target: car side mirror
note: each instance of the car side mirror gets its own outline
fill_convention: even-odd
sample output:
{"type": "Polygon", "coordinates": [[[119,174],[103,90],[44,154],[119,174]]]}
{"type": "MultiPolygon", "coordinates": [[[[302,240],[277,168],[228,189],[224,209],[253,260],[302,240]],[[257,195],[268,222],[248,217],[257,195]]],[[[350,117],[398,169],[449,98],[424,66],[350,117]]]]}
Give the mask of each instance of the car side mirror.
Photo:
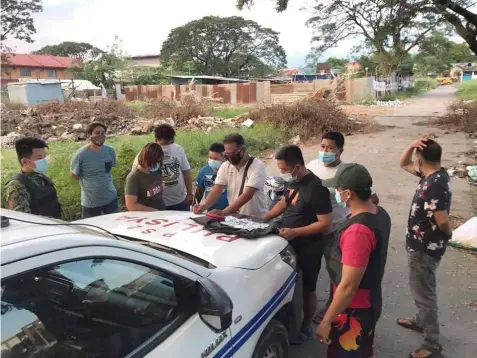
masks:
{"type": "Polygon", "coordinates": [[[233,304],[230,298],[227,294],[218,284],[211,280],[206,278],[200,278],[196,281],[197,284],[198,314],[201,319],[210,329],[216,333],[222,332],[230,327],[232,323],[232,318],[233,304]]]}

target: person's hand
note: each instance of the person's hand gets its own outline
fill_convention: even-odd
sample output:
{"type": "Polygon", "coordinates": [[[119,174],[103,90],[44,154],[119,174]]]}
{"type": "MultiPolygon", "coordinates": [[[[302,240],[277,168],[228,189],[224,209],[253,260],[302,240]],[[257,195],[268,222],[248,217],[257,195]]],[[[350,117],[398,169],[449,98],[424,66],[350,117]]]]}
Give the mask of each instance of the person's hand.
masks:
{"type": "Polygon", "coordinates": [[[298,236],[297,233],[296,229],[286,228],[280,229],[280,233],[279,231],[280,236],[281,236],[287,240],[292,240],[296,238],[298,236]]]}
{"type": "Polygon", "coordinates": [[[193,204],[193,200],[194,198],[192,194],[187,194],[186,198],[184,202],[189,206],[191,206],[193,204]]]}
{"type": "Polygon", "coordinates": [[[197,204],[192,207],[192,210],[194,214],[199,214],[203,213],[206,209],[207,208],[203,205],[197,205],[197,204]]]}
{"type": "Polygon", "coordinates": [[[418,139],[414,140],[411,144],[412,147],[418,149],[424,149],[427,145],[426,143],[429,138],[429,135],[425,134],[427,135],[425,135],[418,139]]]}
{"type": "Polygon", "coordinates": [[[331,324],[326,322],[322,321],[316,329],[316,334],[321,343],[327,344],[327,345],[331,344],[331,340],[329,337],[331,329],[331,324]]]}
{"type": "Polygon", "coordinates": [[[226,210],[228,209],[220,210],[215,209],[209,212],[212,214],[218,216],[226,216],[230,214],[231,213],[226,210]]]}

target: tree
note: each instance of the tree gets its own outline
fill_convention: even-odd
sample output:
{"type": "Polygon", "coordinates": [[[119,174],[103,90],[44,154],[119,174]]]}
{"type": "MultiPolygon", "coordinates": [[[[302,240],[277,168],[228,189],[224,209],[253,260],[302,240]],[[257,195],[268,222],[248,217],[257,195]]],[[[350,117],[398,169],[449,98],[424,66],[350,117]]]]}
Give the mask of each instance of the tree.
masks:
{"type": "Polygon", "coordinates": [[[427,75],[429,73],[442,73],[451,69],[453,63],[468,62],[475,60],[476,57],[465,43],[456,43],[449,40],[443,33],[435,33],[430,37],[421,43],[419,52],[414,59],[416,72],[423,75],[427,75]]]}
{"type": "Polygon", "coordinates": [[[81,43],[75,42],[66,41],[61,43],[57,45],[49,45],[44,47],[37,51],[33,52],[34,54],[45,55],[49,55],[65,57],[71,57],[82,61],[89,60],[93,60],[98,58],[104,51],[88,43],[80,42],[81,43]]]}
{"type": "MultiPolygon", "coordinates": [[[[477,55],[477,13],[469,9],[475,6],[475,0],[435,0],[421,1],[417,1],[420,6],[419,12],[421,17],[425,18],[429,15],[441,15],[453,28],[456,33],[463,39],[464,39],[472,51],[477,55]]],[[[287,9],[289,0],[276,0],[276,8],[277,12],[281,12],[287,9]]],[[[396,1],[401,5],[403,9],[415,8],[416,1],[411,0],[396,1]]],[[[249,7],[253,5],[254,0],[237,0],[237,7],[241,10],[245,6],[249,7]]],[[[381,2],[385,5],[388,1],[385,0],[381,2]]]]}
{"type": "Polygon", "coordinates": [[[41,0],[1,0],[1,8],[2,12],[1,17],[1,42],[2,62],[8,62],[7,57],[3,54],[13,51],[7,46],[5,41],[11,38],[24,41],[31,43],[35,41],[31,38],[36,32],[33,19],[33,14],[42,11],[42,4],[41,0]]]}
{"type": "Polygon", "coordinates": [[[345,72],[347,65],[349,62],[349,60],[335,57],[329,57],[325,62],[330,64],[332,68],[333,69],[337,69],[341,71],[341,72],[345,72]]]}
{"type": "MultiPolygon", "coordinates": [[[[161,57],[163,61],[180,65],[189,61],[193,63],[194,67],[198,74],[230,76],[249,75],[260,75],[269,70],[275,71],[286,66],[286,56],[283,47],[279,44],[278,33],[271,29],[262,27],[254,21],[246,20],[241,17],[229,17],[223,18],[215,16],[208,16],[198,20],[192,21],[171,31],[161,49],[161,57]]],[[[182,67],[182,71],[187,70],[182,67]]]]}

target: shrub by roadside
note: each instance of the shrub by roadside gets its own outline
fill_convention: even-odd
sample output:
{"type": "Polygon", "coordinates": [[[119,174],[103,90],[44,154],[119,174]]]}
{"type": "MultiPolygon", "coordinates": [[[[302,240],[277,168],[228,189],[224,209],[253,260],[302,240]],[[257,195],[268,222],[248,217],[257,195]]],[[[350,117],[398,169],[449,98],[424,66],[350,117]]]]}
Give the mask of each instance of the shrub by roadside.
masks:
{"type": "MultiPolygon", "coordinates": [[[[250,151],[256,155],[265,150],[275,148],[284,141],[283,132],[271,124],[262,123],[248,129],[221,129],[208,133],[197,131],[191,131],[179,130],[176,142],[184,147],[193,171],[193,178],[197,175],[199,169],[206,163],[209,145],[213,142],[222,140],[226,134],[237,132],[243,135],[250,151]]],[[[86,142],[52,142],[48,151],[49,163],[49,168],[47,172],[55,184],[64,213],[63,219],[70,221],[81,218],[80,196],[80,188],[78,183],[69,177],[69,168],[71,157],[77,149],[86,144],[86,142]]],[[[114,182],[117,189],[121,207],[123,207],[125,179],[130,170],[135,156],[146,143],[154,140],[153,135],[143,136],[121,136],[108,139],[107,143],[115,148],[116,152],[118,165],[112,171],[114,182]]],[[[19,170],[18,163],[14,150],[2,150],[2,162],[1,181],[2,193],[6,182],[19,170]]],[[[5,199],[2,195],[2,207],[5,207],[5,199]]]]}
{"type": "Polygon", "coordinates": [[[268,107],[258,108],[252,109],[249,113],[249,117],[256,122],[270,122],[278,125],[288,137],[299,135],[303,139],[307,139],[318,136],[323,133],[330,130],[335,130],[340,131],[346,134],[358,131],[370,125],[369,123],[360,123],[349,118],[339,105],[332,101],[324,100],[319,100],[308,97],[291,104],[278,104],[268,107]]]}
{"type": "Polygon", "coordinates": [[[477,101],[458,101],[453,103],[448,107],[448,111],[445,116],[436,119],[434,123],[439,126],[454,131],[460,131],[468,133],[477,133],[477,101]]]}

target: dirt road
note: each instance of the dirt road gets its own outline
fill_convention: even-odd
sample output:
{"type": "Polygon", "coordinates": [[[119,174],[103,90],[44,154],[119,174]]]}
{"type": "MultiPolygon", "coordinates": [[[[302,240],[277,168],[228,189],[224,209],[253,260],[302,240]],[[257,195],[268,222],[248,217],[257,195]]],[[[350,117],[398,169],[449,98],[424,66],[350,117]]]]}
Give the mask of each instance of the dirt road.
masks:
{"type": "MultiPolygon", "coordinates": [[[[395,322],[400,317],[412,317],[414,313],[414,305],[408,286],[408,272],[406,252],[404,247],[406,225],[412,196],[417,182],[415,178],[399,168],[398,161],[401,151],[411,140],[420,135],[431,132],[436,134],[444,152],[444,166],[450,166],[463,159],[462,153],[470,149],[472,142],[462,134],[444,134],[441,130],[412,124],[434,116],[443,114],[448,103],[455,99],[455,88],[451,86],[444,86],[428,92],[420,97],[408,101],[405,106],[392,109],[386,117],[377,118],[379,123],[395,127],[379,133],[347,137],[343,159],[348,162],[358,162],[366,166],[372,174],[375,188],[381,200],[381,205],[390,213],[392,220],[392,228],[386,272],[383,284],[384,306],[382,315],[377,327],[376,342],[376,357],[407,357],[410,351],[418,347],[422,339],[420,335],[397,326],[395,322]]],[[[477,256],[451,248],[443,258],[438,274],[438,299],[442,342],[445,357],[473,358],[477,357],[477,256]]],[[[475,214],[471,189],[464,179],[453,178],[453,193],[452,214],[467,218],[475,214]]],[[[327,350],[316,339],[292,350],[291,357],[310,358],[322,357],[327,350]]],[[[328,296],[328,282],[326,272],[322,269],[319,280],[317,292],[320,306],[328,296]]],[[[317,155],[318,146],[304,147],[305,160],[309,161],[317,155]]],[[[275,163],[271,160],[266,171],[270,174],[278,174],[275,163]]]]}

